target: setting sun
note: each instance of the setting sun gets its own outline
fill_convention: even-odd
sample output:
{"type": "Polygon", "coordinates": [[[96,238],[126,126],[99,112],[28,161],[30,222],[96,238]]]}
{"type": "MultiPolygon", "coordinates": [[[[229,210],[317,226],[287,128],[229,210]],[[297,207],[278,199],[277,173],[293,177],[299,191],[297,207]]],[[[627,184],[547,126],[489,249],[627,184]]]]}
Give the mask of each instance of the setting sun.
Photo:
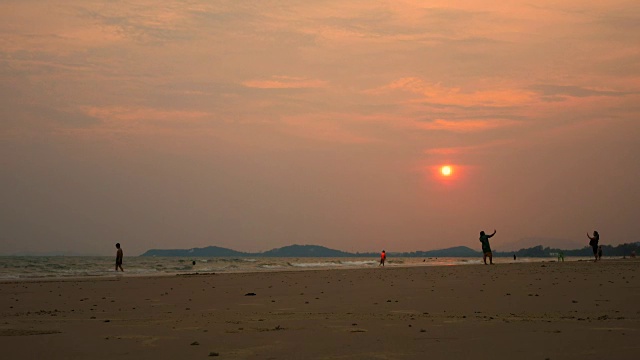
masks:
{"type": "Polygon", "coordinates": [[[452,170],[451,166],[447,166],[449,165],[445,166],[442,166],[440,171],[443,176],[450,176],[452,174],[452,170]]]}

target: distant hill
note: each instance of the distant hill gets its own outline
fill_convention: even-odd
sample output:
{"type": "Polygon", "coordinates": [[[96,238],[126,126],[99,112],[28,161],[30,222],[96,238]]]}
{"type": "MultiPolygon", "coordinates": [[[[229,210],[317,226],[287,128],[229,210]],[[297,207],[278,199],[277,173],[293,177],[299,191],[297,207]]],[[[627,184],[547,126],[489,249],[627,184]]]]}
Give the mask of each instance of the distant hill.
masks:
{"type": "Polygon", "coordinates": [[[426,251],[417,252],[415,253],[417,257],[468,257],[481,256],[481,253],[470,248],[465,246],[458,246],[456,247],[442,249],[426,251]]]}
{"type": "MultiPolygon", "coordinates": [[[[559,253],[562,253],[566,256],[576,256],[589,257],[593,256],[592,247],[587,246],[577,249],[572,249],[570,250],[546,247],[540,245],[529,248],[518,250],[514,252],[494,252],[494,256],[500,257],[507,256],[511,256],[514,254],[519,257],[550,257],[555,256],[559,253]]],[[[631,256],[631,253],[640,254],[640,242],[634,243],[627,243],[615,246],[607,245],[602,245],[603,252],[603,256],[631,256]]]]}
{"type": "MultiPolygon", "coordinates": [[[[173,257],[171,256],[184,257],[379,257],[379,252],[361,253],[351,253],[316,245],[298,245],[296,244],[257,253],[253,253],[241,252],[226,248],[211,246],[203,248],[181,249],[152,249],[145,252],[140,256],[173,257]]],[[[480,253],[464,246],[452,247],[453,248],[425,251],[394,253],[389,253],[390,256],[403,257],[468,257],[479,256],[480,253]]]]}
{"type": "Polygon", "coordinates": [[[262,253],[260,256],[269,257],[351,257],[355,256],[354,254],[315,245],[292,245],[274,249],[262,253]]]}
{"type": "Polygon", "coordinates": [[[559,249],[578,249],[587,245],[589,240],[585,237],[585,241],[571,240],[572,239],[555,238],[533,237],[523,238],[513,242],[499,245],[496,243],[494,247],[502,251],[510,252],[511,251],[515,251],[523,249],[532,248],[541,245],[544,247],[559,249]]]}
{"type": "MultiPolygon", "coordinates": [[[[375,258],[379,257],[379,252],[357,253],[351,253],[315,245],[292,245],[256,253],[241,252],[230,249],[214,246],[202,248],[182,249],[153,249],[147,251],[140,256],[169,257],[173,256],[184,257],[364,257],[375,258]]],[[[548,257],[561,252],[566,256],[592,256],[591,247],[584,247],[570,250],[546,247],[539,245],[514,251],[494,251],[494,257],[509,257],[515,254],[519,257],[548,257]]],[[[389,256],[396,257],[477,257],[483,255],[479,252],[465,246],[458,246],[444,249],[409,252],[388,252],[389,256]]],[[[615,246],[603,245],[604,256],[629,256],[633,252],[640,255],[640,242],[636,243],[624,244],[615,246]]]]}
{"type": "Polygon", "coordinates": [[[145,252],[141,256],[169,257],[173,256],[184,257],[236,257],[251,256],[251,254],[215,246],[210,246],[203,248],[181,249],[152,249],[145,252]]]}

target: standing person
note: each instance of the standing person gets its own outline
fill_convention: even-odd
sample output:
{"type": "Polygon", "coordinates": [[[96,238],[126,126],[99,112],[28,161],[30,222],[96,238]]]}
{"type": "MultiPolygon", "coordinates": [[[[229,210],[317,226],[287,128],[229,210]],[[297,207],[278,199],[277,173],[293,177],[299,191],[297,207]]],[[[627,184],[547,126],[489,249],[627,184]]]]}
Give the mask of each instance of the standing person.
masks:
{"type": "Polygon", "coordinates": [[[588,232],[587,235],[590,240],[589,244],[592,248],[595,260],[593,261],[598,261],[598,251],[599,233],[596,231],[593,232],[593,237],[589,236],[588,232]]]}
{"type": "Polygon", "coordinates": [[[494,228],[494,232],[490,235],[485,234],[484,230],[480,232],[480,237],[479,239],[482,244],[483,258],[484,263],[486,266],[486,260],[488,256],[491,264],[493,264],[492,259],[492,253],[491,248],[489,242],[489,238],[493,237],[496,233],[496,231],[494,228]]]}
{"type": "Polygon", "coordinates": [[[602,255],[603,251],[602,247],[600,244],[598,247],[598,257],[597,255],[598,260],[601,260],[602,255]]]}
{"type": "Polygon", "coordinates": [[[384,267],[386,259],[386,255],[385,250],[382,250],[381,255],[380,262],[379,266],[383,266],[384,267]]]}
{"type": "Polygon", "coordinates": [[[123,256],[123,252],[120,246],[120,243],[116,243],[117,252],[116,255],[116,260],[115,271],[118,271],[118,267],[122,272],[124,271],[122,267],[123,256]]]}

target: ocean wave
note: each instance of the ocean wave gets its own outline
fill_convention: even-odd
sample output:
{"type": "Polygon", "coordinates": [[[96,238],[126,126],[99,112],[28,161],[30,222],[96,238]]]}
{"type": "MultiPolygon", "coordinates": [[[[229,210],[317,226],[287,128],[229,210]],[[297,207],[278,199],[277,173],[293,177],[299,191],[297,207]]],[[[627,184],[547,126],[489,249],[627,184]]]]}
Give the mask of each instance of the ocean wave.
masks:
{"type": "Polygon", "coordinates": [[[344,265],[351,266],[359,266],[374,265],[378,264],[378,261],[370,260],[365,260],[361,261],[341,261],[340,263],[344,265]]]}
{"type": "Polygon", "coordinates": [[[262,264],[258,266],[258,268],[267,269],[280,269],[284,267],[282,265],[274,264],[262,264]]]}
{"type": "Polygon", "coordinates": [[[340,266],[341,262],[339,261],[330,261],[326,262],[320,262],[300,263],[288,263],[289,266],[298,267],[333,267],[340,266]]]}

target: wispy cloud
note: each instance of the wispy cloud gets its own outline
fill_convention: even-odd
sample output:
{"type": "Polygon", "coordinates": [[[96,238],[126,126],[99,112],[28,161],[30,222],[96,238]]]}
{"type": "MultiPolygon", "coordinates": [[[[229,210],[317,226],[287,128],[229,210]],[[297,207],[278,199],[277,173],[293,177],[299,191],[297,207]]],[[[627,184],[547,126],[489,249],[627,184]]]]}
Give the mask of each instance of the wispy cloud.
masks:
{"type": "Polygon", "coordinates": [[[242,83],[245,87],[263,89],[299,89],[320,88],[328,86],[328,82],[316,79],[309,79],[301,77],[279,76],[274,76],[270,79],[252,80],[246,81],[242,83]]]}
{"type": "Polygon", "coordinates": [[[513,126],[518,124],[518,122],[512,120],[496,119],[470,120],[450,120],[439,119],[431,121],[416,123],[416,127],[427,130],[437,130],[457,132],[471,132],[484,131],[504,127],[513,126]]]}
{"type": "Polygon", "coordinates": [[[161,128],[170,129],[190,128],[197,124],[203,125],[207,119],[211,119],[211,114],[200,111],[163,109],[159,108],[109,106],[107,107],[87,107],[83,109],[86,115],[100,120],[101,124],[95,128],[99,128],[104,131],[114,130],[128,132],[134,132],[147,129],[157,129],[161,128]]]}
{"type": "Polygon", "coordinates": [[[593,97],[597,96],[616,97],[624,96],[634,94],[634,92],[630,92],[610,90],[590,88],[577,86],[567,85],[539,84],[530,86],[531,89],[543,95],[543,99],[547,99],[552,100],[564,97],[593,97]]]}
{"type": "Polygon", "coordinates": [[[325,142],[348,144],[358,144],[369,143],[379,141],[372,137],[349,128],[349,123],[342,120],[349,116],[342,114],[323,114],[317,115],[289,117],[282,119],[282,131],[289,134],[302,138],[325,142]]]}
{"type": "Polygon", "coordinates": [[[428,102],[432,104],[466,106],[503,107],[530,104],[534,99],[534,92],[513,88],[494,88],[466,90],[456,87],[447,87],[439,83],[430,83],[416,77],[405,77],[392,82],[377,88],[365,90],[365,93],[376,95],[383,95],[392,92],[401,91],[421,95],[410,100],[413,102],[428,102]]]}
{"type": "Polygon", "coordinates": [[[479,152],[498,147],[507,146],[513,146],[516,142],[511,139],[504,139],[502,140],[496,140],[480,144],[474,145],[468,145],[448,147],[440,147],[425,149],[424,153],[428,155],[447,156],[452,156],[463,155],[473,153],[477,154],[479,152]]]}

